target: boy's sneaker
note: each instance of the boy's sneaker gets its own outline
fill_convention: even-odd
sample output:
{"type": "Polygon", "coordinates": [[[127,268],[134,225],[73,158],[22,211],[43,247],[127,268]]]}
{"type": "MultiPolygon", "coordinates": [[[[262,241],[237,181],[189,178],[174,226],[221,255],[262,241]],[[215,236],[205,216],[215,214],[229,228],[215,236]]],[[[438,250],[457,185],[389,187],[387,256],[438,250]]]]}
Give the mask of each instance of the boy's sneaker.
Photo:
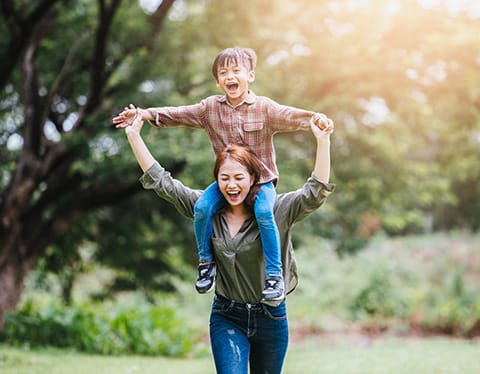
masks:
{"type": "Polygon", "coordinates": [[[203,264],[199,264],[198,269],[198,277],[196,281],[195,287],[198,293],[206,293],[210,292],[214,289],[215,285],[216,268],[216,264],[213,262],[203,264]]]}
{"type": "Polygon", "coordinates": [[[282,275],[267,275],[265,279],[265,284],[264,289],[262,293],[263,300],[281,300],[285,297],[284,282],[282,275]]]}

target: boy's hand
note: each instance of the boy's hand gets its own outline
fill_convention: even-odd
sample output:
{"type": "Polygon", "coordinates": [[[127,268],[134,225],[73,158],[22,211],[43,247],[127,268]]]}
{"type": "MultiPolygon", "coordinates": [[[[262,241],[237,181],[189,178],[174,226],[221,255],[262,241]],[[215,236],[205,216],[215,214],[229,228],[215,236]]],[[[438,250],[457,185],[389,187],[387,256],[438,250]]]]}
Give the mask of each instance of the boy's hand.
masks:
{"type": "Polygon", "coordinates": [[[312,117],[311,122],[316,125],[319,129],[323,130],[330,129],[329,134],[333,132],[334,126],[334,122],[325,115],[326,114],[320,113],[315,113],[312,117]]]}
{"type": "Polygon", "coordinates": [[[125,128],[132,125],[134,121],[135,118],[139,112],[139,110],[132,104],[130,104],[129,107],[125,107],[124,110],[112,119],[112,123],[116,124],[116,128],[125,128]]]}

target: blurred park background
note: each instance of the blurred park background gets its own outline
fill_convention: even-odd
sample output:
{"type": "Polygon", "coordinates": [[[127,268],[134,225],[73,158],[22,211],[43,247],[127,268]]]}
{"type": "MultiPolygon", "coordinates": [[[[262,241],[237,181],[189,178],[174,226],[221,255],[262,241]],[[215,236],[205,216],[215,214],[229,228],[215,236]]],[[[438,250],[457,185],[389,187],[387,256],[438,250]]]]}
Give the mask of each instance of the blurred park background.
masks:
{"type": "MultiPolygon", "coordinates": [[[[154,194],[143,190],[138,181],[140,173],[122,130],[114,129],[110,119],[130,103],[143,107],[188,105],[218,92],[210,70],[214,57],[223,48],[237,45],[255,48],[259,59],[252,91],[284,104],[325,113],[337,124],[332,140],[332,182],[338,186],[324,207],[296,227],[294,238],[301,278],[298,290],[288,298],[293,337],[349,332],[411,334],[441,334],[470,340],[480,336],[480,33],[480,2],[476,0],[249,0],[235,1],[213,0],[39,0],[35,1],[1,0],[0,12],[0,339],[10,345],[66,347],[89,353],[159,355],[190,358],[208,354],[207,332],[210,297],[197,295],[194,290],[196,254],[192,224],[154,194]]],[[[157,129],[145,125],[144,134],[156,158],[187,185],[200,189],[212,182],[213,153],[205,132],[182,129],[157,129]]],[[[278,192],[299,188],[312,171],[315,146],[310,132],[279,134],[275,139],[280,177],[278,192]]]]}

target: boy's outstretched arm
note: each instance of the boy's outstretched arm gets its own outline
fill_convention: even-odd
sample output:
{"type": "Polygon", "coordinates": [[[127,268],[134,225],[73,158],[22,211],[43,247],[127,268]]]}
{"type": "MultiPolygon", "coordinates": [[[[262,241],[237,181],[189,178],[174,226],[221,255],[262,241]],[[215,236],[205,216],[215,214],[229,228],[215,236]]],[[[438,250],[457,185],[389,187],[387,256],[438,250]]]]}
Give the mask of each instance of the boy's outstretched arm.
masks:
{"type": "Polygon", "coordinates": [[[143,121],[149,121],[152,126],[161,128],[172,127],[183,127],[199,129],[204,128],[204,124],[206,105],[203,101],[201,103],[190,105],[186,105],[175,107],[150,107],[145,109],[137,108],[131,104],[120,113],[112,119],[112,123],[116,124],[116,128],[125,128],[131,125],[137,113],[140,115],[143,121]]]}
{"type": "Polygon", "coordinates": [[[112,123],[116,124],[116,128],[125,128],[133,124],[135,118],[138,114],[142,121],[149,121],[154,119],[148,110],[137,108],[132,104],[130,104],[129,107],[125,107],[124,110],[112,119],[112,123]]]}

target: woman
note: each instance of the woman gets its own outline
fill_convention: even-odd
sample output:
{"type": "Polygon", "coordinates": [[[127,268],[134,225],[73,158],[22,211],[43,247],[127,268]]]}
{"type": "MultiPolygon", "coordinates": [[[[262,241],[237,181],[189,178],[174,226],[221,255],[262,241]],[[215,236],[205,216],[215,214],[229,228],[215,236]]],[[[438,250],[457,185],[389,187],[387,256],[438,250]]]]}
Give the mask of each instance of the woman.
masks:
{"type": "MultiPolygon", "coordinates": [[[[281,373],[288,343],[288,326],[285,300],[261,301],[265,266],[259,231],[252,208],[258,186],[259,172],[258,158],[247,148],[233,144],[218,155],[214,169],[214,176],[226,201],[225,208],[214,215],[213,226],[212,247],[218,271],[210,320],[210,339],[217,373],[247,373],[250,366],[250,373],[281,373]]],[[[287,293],[292,292],[297,284],[297,273],[291,238],[292,225],[319,208],[335,187],[328,183],[330,172],[330,135],[334,128],[319,129],[312,121],[311,129],[316,139],[317,146],[315,164],[312,175],[301,189],[277,196],[274,212],[281,238],[283,271],[287,293]]],[[[144,173],[141,179],[144,188],[154,190],[159,196],[173,204],[180,213],[192,219],[194,215],[194,206],[202,191],[190,189],[174,178],[154,159],[140,135],[143,124],[141,117],[137,115],[132,125],[125,128],[128,140],[139,164],[144,173]]]]}

